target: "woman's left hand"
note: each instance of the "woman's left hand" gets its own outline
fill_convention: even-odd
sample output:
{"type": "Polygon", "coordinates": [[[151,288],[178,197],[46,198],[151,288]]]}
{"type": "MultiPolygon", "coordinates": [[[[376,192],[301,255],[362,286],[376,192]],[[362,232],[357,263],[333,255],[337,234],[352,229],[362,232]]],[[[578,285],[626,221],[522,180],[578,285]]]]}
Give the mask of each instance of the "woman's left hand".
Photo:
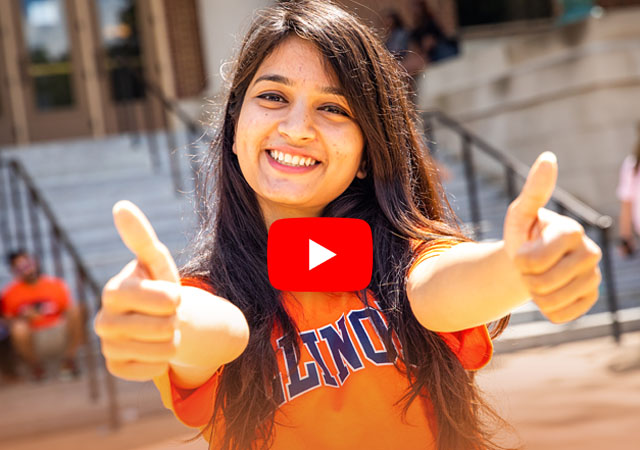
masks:
{"type": "Polygon", "coordinates": [[[585,233],[584,229],[577,221],[543,208],[550,198],[554,188],[557,176],[557,163],[554,154],[546,152],[540,155],[532,167],[522,191],[509,207],[504,224],[504,238],[506,251],[521,274],[523,282],[542,313],[553,323],[562,323],[572,320],[586,313],[598,299],[598,289],[601,279],[598,263],[601,258],[601,249],[585,233]]]}

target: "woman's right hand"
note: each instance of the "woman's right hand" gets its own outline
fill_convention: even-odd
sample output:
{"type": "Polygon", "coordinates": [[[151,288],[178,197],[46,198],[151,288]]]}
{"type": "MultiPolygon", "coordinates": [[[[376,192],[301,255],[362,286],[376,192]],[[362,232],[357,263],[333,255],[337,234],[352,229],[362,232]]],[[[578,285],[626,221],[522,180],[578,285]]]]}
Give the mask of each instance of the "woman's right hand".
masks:
{"type": "Polygon", "coordinates": [[[144,381],[166,373],[170,366],[180,387],[195,387],[203,383],[222,365],[238,357],[247,345],[250,329],[242,312],[227,300],[195,287],[181,286],[177,267],[166,246],[160,242],[145,215],[132,202],[120,201],[113,208],[114,222],[123,241],[137,257],[106,283],[102,296],[102,306],[95,319],[95,331],[101,337],[102,349],[108,370],[116,376],[130,380],[144,381]]]}
{"type": "Polygon", "coordinates": [[[129,201],[117,202],[113,209],[114,222],[123,241],[137,257],[106,283],[102,293],[102,306],[95,319],[95,330],[101,339],[102,350],[108,370],[114,375],[129,380],[147,380],[166,372],[170,361],[176,353],[177,308],[180,303],[181,287],[177,267],[166,246],[159,241],[152,227],[142,212],[129,201]]]}

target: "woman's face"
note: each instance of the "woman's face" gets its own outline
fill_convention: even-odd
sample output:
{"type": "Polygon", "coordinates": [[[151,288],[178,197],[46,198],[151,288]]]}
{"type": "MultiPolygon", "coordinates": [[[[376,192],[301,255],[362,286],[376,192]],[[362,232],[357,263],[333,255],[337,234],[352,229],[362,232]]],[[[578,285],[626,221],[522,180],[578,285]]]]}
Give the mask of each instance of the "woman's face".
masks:
{"type": "Polygon", "coordinates": [[[251,82],[245,95],[237,125],[233,150],[237,156],[243,175],[256,194],[268,225],[279,218],[319,216],[326,205],[346,190],[356,176],[363,178],[365,174],[361,167],[364,139],[361,131],[344,96],[336,77],[314,44],[297,37],[291,37],[282,42],[262,63],[251,82]]]}

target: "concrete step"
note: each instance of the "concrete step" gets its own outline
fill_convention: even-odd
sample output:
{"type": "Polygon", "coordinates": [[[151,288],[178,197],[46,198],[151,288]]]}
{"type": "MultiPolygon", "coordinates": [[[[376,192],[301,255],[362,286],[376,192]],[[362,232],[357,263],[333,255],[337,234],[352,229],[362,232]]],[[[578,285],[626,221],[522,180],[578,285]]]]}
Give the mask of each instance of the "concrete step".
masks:
{"type": "MultiPolygon", "coordinates": [[[[544,320],[515,324],[508,327],[494,343],[495,352],[512,352],[535,347],[554,345],[568,342],[612,335],[611,316],[607,311],[598,313],[589,314],[567,324],[558,325],[544,320]]],[[[623,309],[618,312],[618,318],[623,332],[640,331],[640,307],[623,309]]]]}

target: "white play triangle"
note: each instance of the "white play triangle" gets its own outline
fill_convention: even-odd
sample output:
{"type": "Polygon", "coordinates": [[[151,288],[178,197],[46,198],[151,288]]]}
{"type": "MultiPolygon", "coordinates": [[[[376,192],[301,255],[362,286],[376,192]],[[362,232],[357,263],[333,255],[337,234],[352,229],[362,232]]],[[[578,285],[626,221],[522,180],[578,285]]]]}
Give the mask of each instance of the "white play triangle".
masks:
{"type": "Polygon", "coordinates": [[[313,269],[319,265],[336,256],[336,254],[324,247],[309,239],[309,270],[313,269]]]}

